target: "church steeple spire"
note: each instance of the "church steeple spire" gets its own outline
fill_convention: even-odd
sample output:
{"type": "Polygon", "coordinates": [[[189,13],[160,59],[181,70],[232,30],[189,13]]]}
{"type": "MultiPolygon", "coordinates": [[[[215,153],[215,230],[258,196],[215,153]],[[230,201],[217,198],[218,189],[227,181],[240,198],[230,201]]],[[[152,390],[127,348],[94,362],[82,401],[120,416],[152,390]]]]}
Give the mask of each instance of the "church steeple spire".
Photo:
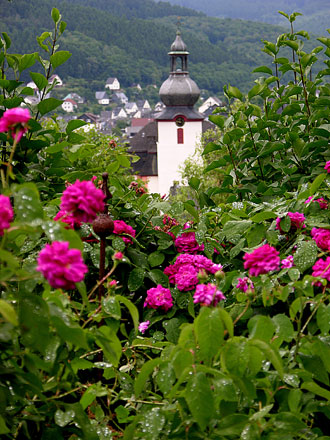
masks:
{"type": "Polygon", "coordinates": [[[176,106],[193,107],[200,95],[200,91],[196,83],[190,78],[188,70],[188,58],[189,52],[187,51],[187,47],[182,38],[179,28],[176,33],[176,37],[168,53],[170,57],[170,74],[167,80],[162,85],[159,91],[159,94],[162,101],[167,107],[171,106],[176,106]]]}

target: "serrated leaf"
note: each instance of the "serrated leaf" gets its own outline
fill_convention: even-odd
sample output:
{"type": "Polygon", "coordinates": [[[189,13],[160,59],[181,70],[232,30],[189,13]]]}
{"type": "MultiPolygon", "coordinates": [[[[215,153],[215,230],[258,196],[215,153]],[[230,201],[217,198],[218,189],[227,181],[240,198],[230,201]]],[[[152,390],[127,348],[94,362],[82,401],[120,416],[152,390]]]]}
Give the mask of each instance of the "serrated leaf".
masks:
{"type": "Polygon", "coordinates": [[[248,343],[260,349],[272,364],[279,374],[283,380],[284,372],[281,358],[278,352],[270,346],[267,342],[257,339],[251,339],[248,343]]]}
{"type": "Polygon", "coordinates": [[[224,329],[219,311],[220,310],[216,308],[202,307],[200,312],[198,316],[195,321],[195,331],[197,340],[200,348],[199,355],[201,361],[208,362],[217,354],[223,341],[224,337],[224,329]],[[209,336],[212,335],[212,338],[209,336]]]}

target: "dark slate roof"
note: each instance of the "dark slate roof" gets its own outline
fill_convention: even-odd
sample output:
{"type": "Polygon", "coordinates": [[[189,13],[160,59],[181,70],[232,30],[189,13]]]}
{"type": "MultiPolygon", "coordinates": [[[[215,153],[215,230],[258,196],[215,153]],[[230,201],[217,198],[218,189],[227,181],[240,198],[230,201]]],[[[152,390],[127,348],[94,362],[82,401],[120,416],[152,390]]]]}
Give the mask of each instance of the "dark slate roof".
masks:
{"type": "Polygon", "coordinates": [[[168,106],[155,118],[158,120],[172,120],[176,117],[180,115],[186,116],[189,121],[189,119],[196,120],[203,120],[204,116],[192,107],[182,106],[168,106]]]}
{"type": "Polygon", "coordinates": [[[157,122],[153,121],[143,127],[130,141],[130,152],[134,153],[140,157],[140,161],[131,164],[134,172],[142,176],[158,176],[157,161],[157,145],[158,137],[157,122]]]}

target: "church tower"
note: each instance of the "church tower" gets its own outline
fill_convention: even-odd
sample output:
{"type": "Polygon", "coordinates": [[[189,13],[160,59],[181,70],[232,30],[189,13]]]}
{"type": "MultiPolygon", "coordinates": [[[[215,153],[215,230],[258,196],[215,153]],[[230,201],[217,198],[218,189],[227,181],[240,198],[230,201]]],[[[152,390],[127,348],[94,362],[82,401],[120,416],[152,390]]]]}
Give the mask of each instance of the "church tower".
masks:
{"type": "Polygon", "coordinates": [[[161,194],[168,193],[174,181],[180,180],[179,167],[185,160],[189,156],[194,153],[197,141],[199,140],[202,133],[202,123],[205,117],[193,108],[200,95],[200,91],[196,83],[190,78],[188,70],[188,57],[189,53],[179,31],[177,31],[176,39],[171,46],[171,50],[168,54],[170,57],[170,75],[164,82],[160,88],[159,93],[161,100],[165,104],[165,108],[161,114],[156,118],[158,130],[157,155],[158,181],[158,192],[161,194]]]}

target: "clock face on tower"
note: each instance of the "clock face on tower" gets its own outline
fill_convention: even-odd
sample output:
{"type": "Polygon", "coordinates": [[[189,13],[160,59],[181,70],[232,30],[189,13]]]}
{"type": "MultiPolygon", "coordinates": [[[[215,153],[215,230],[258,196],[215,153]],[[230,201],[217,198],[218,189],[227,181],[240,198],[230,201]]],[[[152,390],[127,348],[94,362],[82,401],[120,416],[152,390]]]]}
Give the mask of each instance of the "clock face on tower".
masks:
{"type": "Polygon", "coordinates": [[[184,118],[180,116],[176,118],[175,122],[178,127],[180,127],[184,126],[185,122],[184,118]]]}

